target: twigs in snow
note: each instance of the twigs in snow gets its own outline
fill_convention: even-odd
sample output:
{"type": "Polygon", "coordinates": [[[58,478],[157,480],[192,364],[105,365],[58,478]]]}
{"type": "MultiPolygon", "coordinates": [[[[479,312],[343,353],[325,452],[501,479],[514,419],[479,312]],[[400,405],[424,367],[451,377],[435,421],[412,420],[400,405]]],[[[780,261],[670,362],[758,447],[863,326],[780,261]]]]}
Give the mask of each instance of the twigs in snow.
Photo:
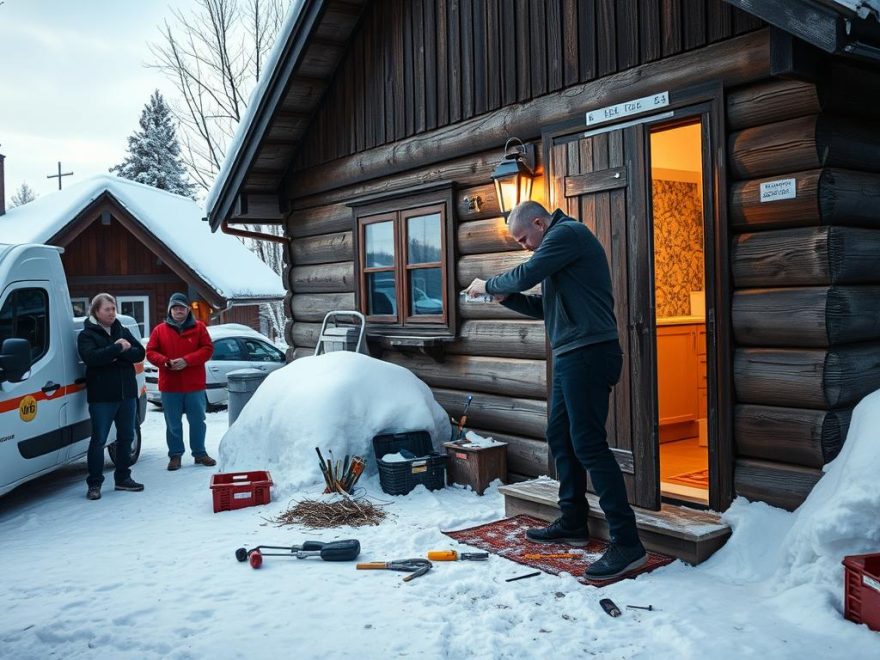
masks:
{"type": "Polygon", "coordinates": [[[281,526],[298,524],[306,527],[323,529],[344,526],[357,527],[371,525],[379,525],[385,518],[387,514],[382,507],[364,498],[359,502],[347,495],[333,501],[326,501],[306,499],[298,501],[292,506],[273,519],[266,520],[276,526],[281,526]]]}

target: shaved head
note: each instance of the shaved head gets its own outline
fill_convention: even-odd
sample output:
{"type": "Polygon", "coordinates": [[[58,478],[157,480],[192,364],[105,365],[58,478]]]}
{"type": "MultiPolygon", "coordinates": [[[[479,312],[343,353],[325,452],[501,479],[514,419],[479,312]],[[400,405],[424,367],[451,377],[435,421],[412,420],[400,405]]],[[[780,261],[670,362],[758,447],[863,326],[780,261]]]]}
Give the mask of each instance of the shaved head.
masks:
{"type": "Polygon", "coordinates": [[[509,232],[513,234],[524,229],[528,225],[535,219],[540,218],[549,222],[551,215],[543,205],[534,201],[526,201],[519,204],[512,209],[508,217],[508,222],[509,232]]]}

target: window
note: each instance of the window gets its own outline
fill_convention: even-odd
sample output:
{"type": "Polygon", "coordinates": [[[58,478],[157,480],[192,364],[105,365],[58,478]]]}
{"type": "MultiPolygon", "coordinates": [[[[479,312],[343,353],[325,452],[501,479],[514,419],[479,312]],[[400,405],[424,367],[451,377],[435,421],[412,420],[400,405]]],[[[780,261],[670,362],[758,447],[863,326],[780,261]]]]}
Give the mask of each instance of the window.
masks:
{"type": "Polygon", "coordinates": [[[243,339],[249,354],[249,360],[260,362],[280,362],[285,361],[285,355],[279,350],[262,341],[251,339],[243,339]]]}
{"type": "Polygon", "coordinates": [[[7,298],[0,309],[0,345],[7,338],[19,338],[27,340],[30,344],[31,350],[31,366],[48,352],[49,344],[49,331],[48,294],[46,290],[39,288],[24,288],[13,290],[7,298]]]}
{"type": "Polygon", "coordinates": [[[88,316],[90,300],[86,297],[71,297],[71,303],[74,317],[81,317],[88,316]]]}
{"type": "Polygon", "coordinates": [[[455,301],[452,278],[452,221],[449,210],[452,206],[451,187],[444,185],[442,190],[378,202],[371,200],[363,205],[353,204],[357,221],[356,249],[359,309],[367,317],[370,334],[410,336],[449,336],[455,333],[455,301]]]}
{"type": "Polygon", "coordinates": [[[116,296],[118,313],[133,317],[137,322],[142,337],[148,337],[150,329],[149,308],[149,296],[116,296]]]}
{"type": "Polygon", "coordinates": [[[239,342],[233,338],[225,338],[213,342],[214,347],[214,351],[211,358],[212,360],[227,361],[239,361],[244,359],[239,342]]]}

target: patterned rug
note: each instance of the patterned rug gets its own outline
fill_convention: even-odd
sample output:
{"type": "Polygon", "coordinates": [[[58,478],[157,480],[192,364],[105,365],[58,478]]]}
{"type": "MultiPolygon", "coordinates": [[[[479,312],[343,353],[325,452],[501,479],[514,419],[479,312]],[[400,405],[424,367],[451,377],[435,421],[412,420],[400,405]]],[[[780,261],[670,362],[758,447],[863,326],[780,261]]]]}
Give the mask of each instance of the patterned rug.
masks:
{"type": "MultiPolygon", "coordinates": [[[[574,576],[583,584],[600,587],[616,582],[622,578],[600,581],[583,578],[583,571],[601,556],[607,546],[607,541],[593,539],[586,547],[576,548],[563,544],[542,544],[528,541],[525,536],[526,529],[533,527],[545,527],[547,522],[525,515],[520,515],[474,527],[461,530],[443,532],[448,536],[460,542],[498,555],[518,563],[555,575],[565,572],[574,576]],[[557,554],[575,554],[573,558],[526,558],[526,554],[552,555],[557,554]]],[[[674,558],[649,551],[646,564],[628,577],[632,577],[649,571],[672,562],[674,558]]]]}
{"type": "Polygon", "coordinates": [[[705,489],[709,488],[709,473],[708,469],[704,469],[696,471],[679,474],[665,478],[663,481],[676,484],[705,489]]]}

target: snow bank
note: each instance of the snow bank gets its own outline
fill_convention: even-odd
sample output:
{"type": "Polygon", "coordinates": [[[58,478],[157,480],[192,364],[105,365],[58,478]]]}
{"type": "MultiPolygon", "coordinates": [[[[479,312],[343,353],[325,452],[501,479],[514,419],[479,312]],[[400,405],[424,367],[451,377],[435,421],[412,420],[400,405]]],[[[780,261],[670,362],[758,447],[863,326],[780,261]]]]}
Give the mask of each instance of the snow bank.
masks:
{"type": "Polygon", "coordinates": [[[226,471],[268,469],[272,473],[276,495],[323,481],[314,447],[320,447],[325,456],[332,449],[334,458],[342,458],[346,454],[364,456],[367,460],[367,474],[376,472],[371,440],[378,433],[423,430],[430,431],[435,446],[448,439],[450,431],[449,417],[423,382],[405,368],[353,352],[334,352],[315,357],[300,358],[285,367],[270,374],[221,440],[219,457],[221,470],[226,471]]]}
{"type": "Polygon", "coordinates": [[[739,497],[722,517],[733,529],[733,534],[725,546],[700,568],[733,584],[761,583],[784,610],[803,618],[805,608],[809,608],[814,616],[823,615],[837,621],[843,609],[843,558],[847,555],[880,552],[880,402],[880,390],[864,398],[855,409],[845,443],[839,456],[825,467],[825,474],[802,505],[793,514],[760,502],[751,503],[739,497]]]}

